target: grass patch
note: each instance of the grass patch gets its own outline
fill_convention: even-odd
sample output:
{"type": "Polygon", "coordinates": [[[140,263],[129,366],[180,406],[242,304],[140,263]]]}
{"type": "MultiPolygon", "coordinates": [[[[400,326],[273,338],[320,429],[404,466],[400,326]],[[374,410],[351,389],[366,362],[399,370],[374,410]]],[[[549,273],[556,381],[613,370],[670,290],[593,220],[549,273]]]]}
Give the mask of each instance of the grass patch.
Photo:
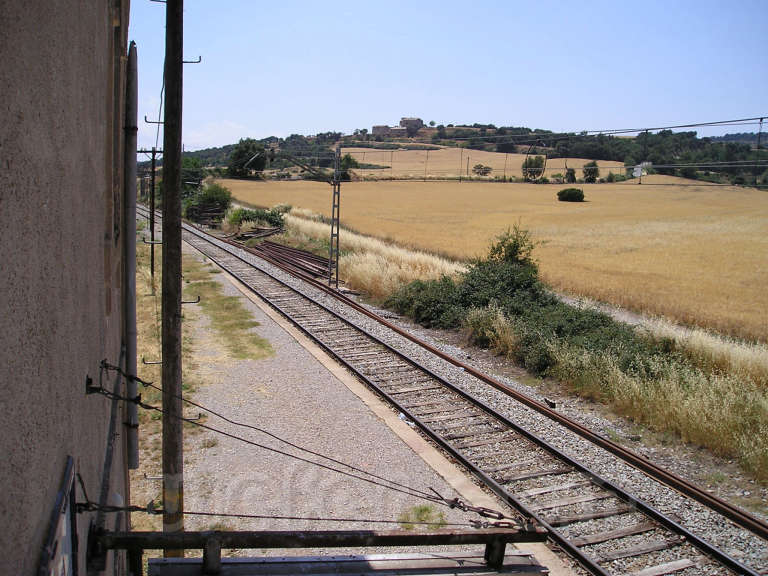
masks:
{"type": "Polygon", "coordinates": [[[409,530],[420,529],[431,530],[441,529],[446,523],[445,514],[441,511],[437,511],[431,504],[417,505],[411,508],[405,510],[398,515],[398,522],[403,530],[409,530]]]}
{"type": "Polygon", "coordinates": [[[222,286],[210,276],[214,269],[210,263],[201,263],[195,260],[185,261],[184,272],[184,298],[191,301],[200,296],[200,306],[208,318],[219,339],[231,355],[237,359],[260,359],[272,354],[272,348],[268,341],[254,333],[251,329],[259,325],[245,309],[238,298],[224,294],[222,286]]]}

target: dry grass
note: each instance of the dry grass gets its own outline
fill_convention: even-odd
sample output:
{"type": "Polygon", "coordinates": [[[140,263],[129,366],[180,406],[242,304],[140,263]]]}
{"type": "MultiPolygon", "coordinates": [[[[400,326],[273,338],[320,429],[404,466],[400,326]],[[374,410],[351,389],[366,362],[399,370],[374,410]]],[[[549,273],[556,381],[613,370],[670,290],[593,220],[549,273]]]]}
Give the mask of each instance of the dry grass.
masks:
{"type": "MultiPolygon", "coordinates": [[[[472,169],[477,163],[492,167],[491,177],[511,177],[522,178],[522,165],[526,154],[508,154],[450,147],[437,150],[377,150],[365,148],[351,148],[343,147],[342,154],[350,154],[361,163],[373,164],[389,167],[385,169],[355,169],[354,172],[366,179],[404,178],[451,178],[466,177],[469,167],[469,175],[473,177],[472,169]]],[[[548,159],[545,176],[550,177],[556,173],[565,174],[566,166],[576,169],[578,178],[582,176],[581,169],[588,160],[573,158],[548,159]]],[[[606,176],[611,169],[617,174],[624,174],[623,163],[610,161],[598,161],[602,175],[606,176]]]]}
{"type": "MultiPolygon", "coordinates": [[[[418,279],[438,278],[444,275],[453,276],[464,268],[459,264],[424,252],[416,252],[376,239],[342,229],[340,233],[340,246],[344,249],[339,263],[340,275],[350,288],[364,292],[372,298],[381,301],[401,286],[418,279]]],[[[285,215],[286,226],[293,238],[325,239],[328,234],[328,225],[319,221],[305,210],[285,215]]]]}
{"type": "MultiPolygon", "coordinates": [[[[342,184],[341,222],[365,234],[396,239],[399,243],[463,259],[483,254],[491,238],[518,221],[544,243],[536,251],[543,279],[559,290],[612,303],[631,309],[747,339],[768,340],[768,238],[768,193],[736,187],[678,186],[692,181],[662,176],[644,177],[643,185],[619,184],[584,185],[587,202],[578,204],[557,202],[555,196],[561,185],[504,184],[443,182],[371,182],[342,184]]],[[[236,199],[264,207],[284,202],[328,215],[331,207],[329,185],[315,182],[258,182],[226,180],[236,199]]]]}

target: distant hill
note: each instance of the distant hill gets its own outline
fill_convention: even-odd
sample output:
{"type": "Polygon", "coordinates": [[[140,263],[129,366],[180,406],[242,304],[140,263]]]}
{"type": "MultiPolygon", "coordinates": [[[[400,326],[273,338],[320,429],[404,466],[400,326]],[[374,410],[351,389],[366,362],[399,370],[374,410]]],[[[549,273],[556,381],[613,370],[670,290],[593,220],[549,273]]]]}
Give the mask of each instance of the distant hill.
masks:
{"type": "Polygon", "coordinates": [[[188,152],[184,152],[183,156],[186,157],[198,159],[203,167],[216,166],[226,166],[230,155],[236,144],[229,144],[221,147],[213,147],[195,151],[188,152]]]}
{"type": "MultiPolygon", "coordinates": [[[[764,185],[768,179],[768,151],[755,152],[758,133],[738,133],[700,138],[695,131],[675,132],[664,130],[654,133],[641,133],[634,137],[579,133],[554,133],[550,131],[516,126],[498,127],[492,124],[475,124],[470,126],[439,125],[427,134],[410,138],[368,134],[366,130],[356,130],[353,135],[331,132],[308,136],[293,134],[285,138],[269,137],[259,141],[266,146],[277,145],[282,152],[297,157],[310,166],[328,168],[332,163],[332,147],[338,143],[347,148],[434,150],[444,147],[459,147],[487,152],[513,153],[545,156],[550,159],[571,158],[619,162],[629,166],[649,161],[657,173],[725,183],[745,184],[754,182],[758,176],[764,185]],[[739,166],[744,161],[758,162],[757,166],[739,166]]],[[[185,152],[184,158],[195,159],[202,168],[225,168],[236,144],[185,152]]],[[[276,170],[290,168],[293,164],[280,156],[269,165],[276,170]]],[[[768,133],[761,143],[762,150],[768,146],[768,133]]],[[[143,162],[139,166],[144,169],[148,163],[143,162]]]]}
{"type": "MultiPolygon", "coordinates": [[[[716,142],[727,142],[744,143],[753,145],[757,145],[758,133],[746,132],[744,133],[740,133],[726,134],[722,136],[714,137],[710,137],[709,139],[716,142]]],[[[761,138],[761,149],[768,144],[768,139],[764,133],[761,138]]]]}

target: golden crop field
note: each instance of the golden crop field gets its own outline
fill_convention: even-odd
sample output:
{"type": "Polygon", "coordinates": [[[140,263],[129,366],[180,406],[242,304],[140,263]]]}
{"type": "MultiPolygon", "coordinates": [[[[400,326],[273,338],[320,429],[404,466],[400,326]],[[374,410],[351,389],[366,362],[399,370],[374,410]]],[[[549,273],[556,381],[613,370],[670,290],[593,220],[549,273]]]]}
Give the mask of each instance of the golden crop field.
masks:
{"type": "MultiPolygon", "coordinates": [[[[714,329],[729,334],[768,342],[768,193],[749,188],[691,185],[692,181],[666,176],[643,177],[643,184],[627,183],[583,185],[586,203],[557,202],[556,193],[563,186],[514,183],[422,182],[392,181],[343,183],[342,187],[341,224],[367,234],[464,259],[483,254],[493,237],[518,222],[543,243],[536,251],[543,279],[559,290],[603,300],[635,310],[659,314],[678,321],[714,329]]],[[[258,206],[286,203],[330,215],[331,191],[327,184],[314,182],[262,182],[223,180],[236,199],[258,206]]]]}
{"type": "MultiPolygon", "coordinates": [[[[477,163],[493,168],[490,177],[515,177],[522,178],[522,165],[526,154],[509,154],[450,147],[433,150],[379,150],[364,148],[344,148],[340,151],[344,154],[350,153],[360,164],[373,164],[390,167],[385,169],[355,169],[356,173],[367,179],[398,177],[421,178],[456,178],[460,176],[474,176],[472,169],[477,163]]],[[[551,178],[553,174],[560,173],[564,175],[566,167],[575,168],[580,178],[582,166],[590,160],[571,158],[548,159],[546,166],[545,175],[551,178]]],[[[624,174],[624,168],[622,162],[598,161],[602,175],[607,175],[611,168],[615,174],[624,174]]]]}

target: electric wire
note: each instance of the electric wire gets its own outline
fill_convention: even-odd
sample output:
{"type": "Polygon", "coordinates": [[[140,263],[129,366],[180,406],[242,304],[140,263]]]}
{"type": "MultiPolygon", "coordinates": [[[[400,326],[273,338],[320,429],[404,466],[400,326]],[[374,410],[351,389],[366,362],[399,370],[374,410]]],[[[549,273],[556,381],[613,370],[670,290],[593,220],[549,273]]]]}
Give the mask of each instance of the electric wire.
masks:
{"type": "Polygon", "coordinates": [[[170,416],[179,420],[255,447],[315,466],[320,468],[353,478],[390,490],[445,506],[452,507],[446,499],[424,493],[419,490],[415,491],[409,487],[405,489],[385,484],[373,479],[361,476],[284,451],[277,448],[268,446],[205,424],[198,422],[193,419],[173,414],[169,414],[167,410],[143,402],[140,397],[130,398],[114,393],[102,388],[92,390],[108,398],[131,402],[142,408],[170,416]]]}
{"type": "MultiPolygon", "coordinates": [[[[181,515],[188,516],[213,517],[248,519],[309,521],[318,522],[348,522],[372,524],[382,524],[419,525],[447,527],[485,527],[493,524],[479,521],[460,522],[428,521],[413,521],[402,519],[387,519],[328,517],[254,514],[201,511],[190,511],[184,510],[181,515]]],[[[135,506],[102,506],[87,500],[86,502],[77,504],[78,511],[83,512],[89,511],[112,512],[140,512],[158,515],[163,513],[162,509],[155,508],[152,502],[147,507],[135,506]]]]}
{"type": "MultiPolygon", "coordinates": [[[[305,448],[290,441],[280,437],[269,431],[253,425],[236,421],[204,405],[195,402],[184,397],[180,394],[175,394],[172,396],[190,405],[207,412],[233,425],[253,430],[266,435],[293,448],[303,452],[329,461],[339,465],[344,466],[356,472],[365,474],[377,479],[425,496],[432,497],[430,493],[401,483],[362,469],[353,465],[318,452],[305,448]]],[[[123,377],[131,379],[144,386],[152,388],[158,391],[162,392],[162,388],[152,383],[127,374],[119,367],[104,362],[103,366],[108,369],[120,373],[123,377]]]]}

